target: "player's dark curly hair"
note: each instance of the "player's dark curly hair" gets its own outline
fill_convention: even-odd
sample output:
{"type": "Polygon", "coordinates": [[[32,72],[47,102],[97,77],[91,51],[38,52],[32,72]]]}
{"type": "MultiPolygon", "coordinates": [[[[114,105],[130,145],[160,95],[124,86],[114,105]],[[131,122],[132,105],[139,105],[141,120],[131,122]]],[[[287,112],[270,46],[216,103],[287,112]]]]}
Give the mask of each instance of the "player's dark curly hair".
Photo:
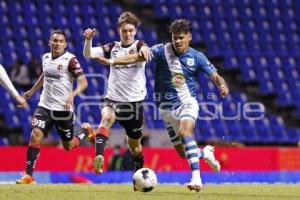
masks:
{"type": "Polygon", "coordinates": [[[118,19],[118,27],[119,27],[124,24],[131,24],[135,26],[137,28],[141,23],[139,19],[136,15],[131,12],[123,12],[118,19]]]}
{"type": "Polygon", "coordinates": [[[169,27],[169,32],[172,33],[186,33],[190,32],[191,34],[192,30],[192,27],[191,22],[185,19],[180,19],[173,21],[169,27]]]}

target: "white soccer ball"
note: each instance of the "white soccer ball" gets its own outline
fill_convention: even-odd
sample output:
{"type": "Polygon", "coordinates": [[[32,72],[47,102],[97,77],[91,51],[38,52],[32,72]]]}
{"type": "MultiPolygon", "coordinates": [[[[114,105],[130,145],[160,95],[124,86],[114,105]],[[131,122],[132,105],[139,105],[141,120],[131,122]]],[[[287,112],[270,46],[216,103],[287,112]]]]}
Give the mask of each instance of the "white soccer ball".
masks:
{"type": "Polygon", "coordinates": [[[157,179],[156,175],[154,171],[148,168],[141,168],[135,172],[133,176],[133,180],[134,190],[137,191],[144,192],[148,192],[152,191],[157,184],[157,179]]]}

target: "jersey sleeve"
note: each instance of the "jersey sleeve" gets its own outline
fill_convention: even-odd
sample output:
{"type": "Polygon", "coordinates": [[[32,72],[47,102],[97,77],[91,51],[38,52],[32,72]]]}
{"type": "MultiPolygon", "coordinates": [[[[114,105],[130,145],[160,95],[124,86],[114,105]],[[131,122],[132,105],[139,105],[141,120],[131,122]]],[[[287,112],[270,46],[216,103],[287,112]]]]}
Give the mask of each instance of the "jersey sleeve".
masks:
{"type": "Polygon", "coordinates": [[[103,51],[101,47],[92,47],[92,40],[85,40],[83,50],[83,55],[87,58],[93,58],[91,59],[98,57],[103,57],[103,51]]]}
{"type": "Polygon", "coordinates": [[[90,58],[102,57],[104,54],[104,53],[101,47],[92,47],[90,51],[90,58]]]}
{"type": "Polygon", "coordinates": [[[140,40],[139,40],[137,44],[137,51],[141,51],[139,50],[144,46],[149,46],[144,42],[146,41],[140,40]]]}
{"type": "Polygon", "coordinates": [[[213,74],[215,72],[217,72],[217,70],[215,66],[210,62],[204,54],[199,52],[197,55],[197,63],[200,70],[201,71],[205,73],[205,74],[209,76],[213,74]]]}
{"type": "Polygon", "coordinates": [[[79,76],[83,74],[83,70],[81,66],[76,57],[73,57],[70,61],[68,67],[69,72],[73,75],[74,78],[78,78],[79,76]]]}
{"type": "Polygon", "coordinates": [[[161,54],[162,56],[163,46],[164,48],[163,44],[159,44],[152,46],[150,49],[153,55],[153,60],[156,61],[158,60],[156,59],[158,59],[161,54]]]}
{"type": "Polygon", "coordinates": [[[101,47],[103,51],[104,57],[109,59],[110,57],[112,48],[115,46],[115,42],[111,42],[113,43],[109,43],[102,46],[101,47]]]}

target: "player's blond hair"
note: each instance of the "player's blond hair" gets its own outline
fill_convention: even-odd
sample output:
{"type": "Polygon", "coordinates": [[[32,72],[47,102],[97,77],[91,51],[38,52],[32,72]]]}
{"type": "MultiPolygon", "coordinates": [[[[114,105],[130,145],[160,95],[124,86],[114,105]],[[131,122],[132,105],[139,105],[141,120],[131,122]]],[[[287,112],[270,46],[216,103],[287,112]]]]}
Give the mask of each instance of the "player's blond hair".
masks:
{"type": "Polygon", "coordinates": [[[122,26],[124,24],[131,24],[135,26],[136,28],[141,24],[140,20],[136,15],[131,12],[124,12],[119,16],[118,21],[118,27],[122,26]]]}

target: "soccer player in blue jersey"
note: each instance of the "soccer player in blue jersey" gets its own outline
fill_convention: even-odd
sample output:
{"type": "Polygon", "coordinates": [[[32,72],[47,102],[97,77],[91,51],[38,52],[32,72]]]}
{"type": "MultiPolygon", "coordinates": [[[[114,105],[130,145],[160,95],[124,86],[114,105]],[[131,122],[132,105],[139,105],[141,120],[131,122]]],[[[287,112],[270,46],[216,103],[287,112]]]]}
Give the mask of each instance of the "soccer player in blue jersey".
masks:
{"type": "MultiPolygon", "coordinates": [[[[228,96],[229,91],[226,82],[218,73],[216,68],[209,61],[204,54],[190,47],[190,42],[192,39],[192,27],[190,21],[183,19],[177,19],[170,25],[169,30],[172,36],[172,42],[170,43],[156,45],[151,48],[156,66],[155,94],[158,107],[167,129],[172,143],[180,156],[187,159],[192,172],[192,177],[187,186],[189,190],[199,191],[203,189],[199,165],[199,158],[205,159],[214,171],[220,171],[220,165],[214,156],[214,148],[209,145],[199,150],[193,136],[193,132],[198,115],[199,106],[196,97],[196,89],[197,73],[204,72],[212,80],[219,89],[221,98],[228,96]]],[[[114,64],[123,65],[136,62],[145,61],[145,57],[136,54],[126,56],[112,59],[98,58],[96,59],[103,64],[114,64]]]]}

